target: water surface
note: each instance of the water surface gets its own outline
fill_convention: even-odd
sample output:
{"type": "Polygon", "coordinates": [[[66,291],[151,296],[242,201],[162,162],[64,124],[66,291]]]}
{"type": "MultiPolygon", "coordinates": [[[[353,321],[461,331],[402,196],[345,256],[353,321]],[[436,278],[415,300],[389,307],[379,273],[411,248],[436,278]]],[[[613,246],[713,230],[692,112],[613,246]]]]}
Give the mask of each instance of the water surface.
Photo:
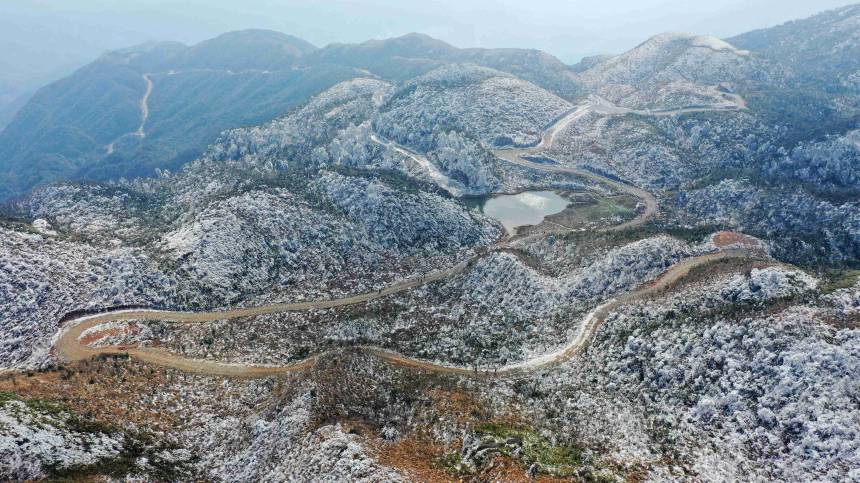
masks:
{"type": "Polygon", "coordinates": [[[478,209],[483,213],[500,221],[507,231],[513,235],[520,226],[539,224],[547,216],[563,211],[571,202],[553,191],[528,191],[513,195],[497,195],[467,200],[467,204],[478,209]]]}

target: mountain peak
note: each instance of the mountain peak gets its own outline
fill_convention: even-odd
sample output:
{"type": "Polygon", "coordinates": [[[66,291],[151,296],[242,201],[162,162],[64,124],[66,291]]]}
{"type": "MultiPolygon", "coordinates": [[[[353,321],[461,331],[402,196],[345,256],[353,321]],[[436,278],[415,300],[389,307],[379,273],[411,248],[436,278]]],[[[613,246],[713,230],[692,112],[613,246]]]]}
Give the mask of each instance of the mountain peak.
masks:
{"type": "Polygon", "coordinates": [[[702,35],[698,35],[682,32],[665,32],[652,37],[638,46],[635,50],[642,48],[663,48],[671,44],[678,43],[684,43],[691,47],[705,48],[719,52],[730,52],[740,56],[747,56],[751,53],[746,50],[742,50],[737,48],[725,41],[712,36],[702,35]]]}
{"type": "Polygon", "coordinates": [[[225,46],[230,46],[240,44],[250,46],[269,47],[276,46],[288,51],[295,56],[299,56],[304,55],[317,49],[314,45],[300,38],[276,31],[263,29],[246,29],[227,32],[211,39],[204,41],[192,46],[192,49],[202,49],[225,46]]]}
{"type": "Polygon", "coordinates": [[[214,68],[238,70],[251,69],[279,70],[292,66],[300,58],[318,49],[305,40],[276,31],[259,29],[249,29],[228,32],[190,47],[176,57],[175,64],[180,68],[214,68]]]}
{"type": "Polygon", "coordinates": [[[449,53],[457,51],[457,48],[443,41],[422,33],[412,32],[401,36],[383,39],[371,40],[358,45],[373,49],[397,50],[399,55],[414,57],[423,57],[429,54],[437,55],[441,53],[449,53]]]}
{"type": "Polygon", "coordinates": [[[401,36],[391,38],[394,39],[415,40],[437,42],[444,42],[431,36],[430,35],[418,32],[410,32],[401,36]]]}

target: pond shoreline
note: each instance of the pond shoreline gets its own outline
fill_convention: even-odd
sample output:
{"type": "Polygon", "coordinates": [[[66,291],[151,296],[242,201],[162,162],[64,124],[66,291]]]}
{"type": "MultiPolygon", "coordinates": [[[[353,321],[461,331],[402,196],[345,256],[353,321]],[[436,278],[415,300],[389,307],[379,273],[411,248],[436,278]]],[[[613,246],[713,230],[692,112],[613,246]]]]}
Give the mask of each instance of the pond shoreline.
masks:
{"type": "Polygon", "coordinates": [[[570,197],[571,190],[523,190],[514,194],[500,194],[496,193],[483,196],[474,196],[467,198],[462,198],[463,203],[472,208],[499,221],[510,236],[515,236],[521,227],[541,224],[546,217],[562,212],[576,201],[570,197]]]}

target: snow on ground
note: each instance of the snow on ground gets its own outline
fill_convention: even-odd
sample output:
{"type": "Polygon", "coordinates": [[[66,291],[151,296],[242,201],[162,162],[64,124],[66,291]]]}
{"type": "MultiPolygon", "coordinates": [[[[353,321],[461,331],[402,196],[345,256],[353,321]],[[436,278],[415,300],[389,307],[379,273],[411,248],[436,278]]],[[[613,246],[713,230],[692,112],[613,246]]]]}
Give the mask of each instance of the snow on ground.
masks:
{"type": "MultiPolygon", "coordinates": [[[[69,422],[71,414],[61,410],[55,411],[53,406],[49,406],[50,411],[31,406],[23,401],[12,399],[0,400],[0,474],[5,478],[20,481],[45,478],[49,469],[61,469],[77,466],[90,465],[108,458],[116,457],[122,448],[123,443],[121,438],[100,432],[84,432],[74,429],[69,422]]],[[[1,399],[6,394],[0,394],[1,399]]]]}
{"type": "Polygon", "coordinates": [[[554,351],[574,338],[586,313],[605,300],[654,278],[675,262],[700,250],[663,235],[613,247],[582,249],[587,254],[561,274],[550,274],[539,267],[532,267],[512,252],[496,252],[478,259],[462,274],[401,294],[368,303],[366,307],[314,311],[307,313],[276,314],[203,325],[149,324],[150,330],[123,336],[117,342],[134,342],[140,338],[164,343],[187,356],[273,364],[291,362],[337,346],[368,344],[447,364],[479,364],[495,366],[522,361],[554,351]]]}
{"type": "Polygon", "coordinates": [[[465,65],[453,65],[439,68],[409,82],[393,93],[375,120],[375,125],[384,135],[403,144],[423,150],[427,148],[429,126],[439,124],[460,129],[477,137],[484,143],[494,145],[527,145],[537,143],[543,130],[573,107],[570,103],[530,83],[491,69],[465,65]]]}
{"type": "Polygon", "coordinates": [[[204,425],[191,430],[184,436],[202,442],[216,451],[205,455],[201,465],[207,467],[210,477],[226,480],[255,481],[354,481],[361,482],[384,481],[405,481],[402,475],[375,462],[357,436],[346,432],[340,425],[328,425],[312,430],[311,398],[305,394],[292,399],[274,415],[267,417],[260,415],[249,421],[244,422],[232,417],[207,419],[204,425]]]}

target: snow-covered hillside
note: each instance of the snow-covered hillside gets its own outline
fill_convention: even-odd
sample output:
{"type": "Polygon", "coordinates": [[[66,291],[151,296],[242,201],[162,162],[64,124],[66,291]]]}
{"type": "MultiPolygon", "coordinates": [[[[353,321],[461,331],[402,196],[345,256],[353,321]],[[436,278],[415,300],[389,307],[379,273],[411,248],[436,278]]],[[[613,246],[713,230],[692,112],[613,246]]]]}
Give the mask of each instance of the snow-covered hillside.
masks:
{"type": "Polygon", "coordinates": [[[0,208],[0,480],[59,479],[254,481],[860,481],[860,384],[860,131],[857,124],[856,6],[730,41],[688,34],[661,34],[620,55],[592,57],[571,68],[538,50],[459,49],[421,34],[318,49],[306,45],[289,75],[314,75],[309,66],[345,66],[354,77],[338,83],[326,75],[295,109],[258,118],[259,125],[228,129],[195,160],[148,178],[50,184],[0,208]],[[488,207],[511,197],[534,201],[543,190],[556,190],[557,212],[507,235],[488,207]]]}
{"type": "Polygon", "coordinates": [[[335,137],[338,127],[363,118],[384,85],[375,81],[358,80],[336,87],[289,117],[262,127],[227,132],[208,154],[179,173],[120,185],[56,185],[39,190],[16,207],[21,215],[56,234],[40,234],[36,228],[13,224],[4,230],[0,254],[7,269],[0,273],[3,309],[3,366],[39,366],[47,355],[48,343],[63,314],[82,309],[138,304],[182,308],[225,307],[240,304],[321,298],[372,290],[379,285],[444,264],[451,264],[474,248],[488,244],[501,236],[501,226],[445,195],[402,175],[382,171],[350,170],[326,163],[316,165],[306,147],[335,137]]]}
{"type": "Polygon", "coordinates": [[[453,65],[440,68],[406,83],[391,95],[383,106],[375,124],[383,134],[404,144],[425,151],[432,147],[429,143],[431,134],[436,127],[460,130],[479,138],[482,142],[496,146],[536,144],[545,128],[571,108],[570,103],[530,83],[495,70],[469,65],[453,65]]]}
{"type": "Polygon", "coordinates": [[[761,65],[747,51],[738,49],[722,40],[712,37],[675,33],[665,33],[653,37],[630,51],[598,62],[580,74],[578,78],[591,93],[599,95],[627,107],[640,108],[661,106],[666,108],[725,102],[731,99],[730,89],[738,83],[768,75],[761,65]]]}

